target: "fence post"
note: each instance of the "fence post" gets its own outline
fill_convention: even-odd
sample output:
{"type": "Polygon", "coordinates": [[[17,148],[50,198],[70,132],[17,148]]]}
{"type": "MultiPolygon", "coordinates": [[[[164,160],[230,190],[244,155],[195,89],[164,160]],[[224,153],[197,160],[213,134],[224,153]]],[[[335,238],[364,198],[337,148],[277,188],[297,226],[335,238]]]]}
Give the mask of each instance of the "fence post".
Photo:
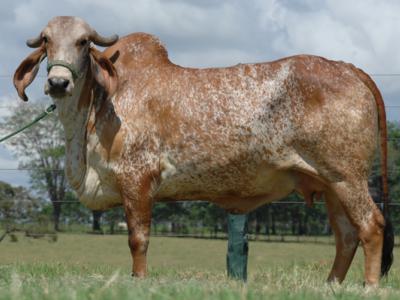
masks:
{"type": "Polygon", "coordinates": [[[246,281],[247,279],[247,272],[248,250],[248,239],[247,235],[248,225],[248,215],[238,215],[228,214],[228,242],[227,265],[227,269],[228,277],[235,279],[246,281]]]}

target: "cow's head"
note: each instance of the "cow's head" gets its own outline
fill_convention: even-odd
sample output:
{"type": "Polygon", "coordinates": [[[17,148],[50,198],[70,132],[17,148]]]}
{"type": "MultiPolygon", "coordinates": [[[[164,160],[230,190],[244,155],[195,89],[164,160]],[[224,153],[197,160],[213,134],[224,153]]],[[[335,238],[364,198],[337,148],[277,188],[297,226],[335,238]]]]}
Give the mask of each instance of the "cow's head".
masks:
{"type": "Polygon", "coordinates": [[[23,61],[17,69],[14,75],[14,84],[17,90],[18,94],[23,100],[27,101],[28,99],[25,93],[25,88],[32,82],[36,75],[42,60],[47,56],[47,69],[48,73],[47,80],[45,84],[45,93],[50,95],[52,98],[61,99],[67,96],[72,95],[77,81],[82,79],[90,68],[95,80],[111,95],[115,89],[117,82],[117,75],[113,65],[108,58],[91,46],[92,41],[95,45],[104,46],[109,46],[114,44],[118,40],[118,36],[114,35],[110,37],[102,37],[85,22],[81,19],[76,17],[55,17],[48,24],[39,35],[38,37],[28,40],[27,45],[32,48],[38,48],[23,61]]]}

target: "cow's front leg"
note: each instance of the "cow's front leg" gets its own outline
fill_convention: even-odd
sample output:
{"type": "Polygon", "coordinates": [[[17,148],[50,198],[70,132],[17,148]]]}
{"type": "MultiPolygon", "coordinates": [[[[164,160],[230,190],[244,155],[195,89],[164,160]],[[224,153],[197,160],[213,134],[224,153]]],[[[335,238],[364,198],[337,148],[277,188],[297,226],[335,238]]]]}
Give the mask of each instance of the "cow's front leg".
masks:
{"type": "Polygon", "coordinates": [[[147,264],[146,257],[149,240],[151,222],[152,202],[150,195],[150,190],[151,184],[144,184],[142,183],[135,187],[126,188],[121,191],[123,200],[129,236],[128,241],[133,261],[132,272],[132,276],[141,277],[145,277],[147,273],[147,264]]]}

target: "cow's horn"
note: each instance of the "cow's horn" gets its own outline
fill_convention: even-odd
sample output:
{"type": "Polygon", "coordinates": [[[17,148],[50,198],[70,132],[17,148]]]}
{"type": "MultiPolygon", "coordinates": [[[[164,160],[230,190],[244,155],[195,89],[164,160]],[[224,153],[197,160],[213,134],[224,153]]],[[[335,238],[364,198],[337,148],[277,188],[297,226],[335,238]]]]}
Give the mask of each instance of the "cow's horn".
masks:
{"type": "Polygon", "coordinates": [[[117,41],[119,37],[115,34],[109,37],[105,37],[101,36],[95,31],[93,31],[91,38],[92,42],[99,46],[105,47],[113,45],[117,41]]]}
{"type": "Polygon", "coordinates": [[[41,45],[42,41],[42,36],[40,35],[35,38],[29,39],[26,41],[27,46],[33,48],[37,48],[41,45]]]}

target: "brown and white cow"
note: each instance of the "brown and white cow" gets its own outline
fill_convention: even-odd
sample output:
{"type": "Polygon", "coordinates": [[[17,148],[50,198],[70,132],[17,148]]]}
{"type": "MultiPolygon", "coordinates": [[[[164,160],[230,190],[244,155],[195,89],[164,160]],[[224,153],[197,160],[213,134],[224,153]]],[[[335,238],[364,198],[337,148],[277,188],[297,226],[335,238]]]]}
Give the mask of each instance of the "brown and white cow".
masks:
{"type": "Polygon", "coordinates": [[[48,79],[44,88],[57,105],[59,117],[65,129],[66,151],[66,173],[70,183],[84,204],[93,209],[104,209],[123,204],[125,209],[129,232],[129,244],[133,260],[133,275],[145,276],[152,206],[155,201],[201,199],[211,201],[232,212],[246,213],[266,203],[278,200],[293,192],[299,192],[310,203],[314,194],[323,194],[336,240],[336,257],[328,280],[344,280],[360,240],[365,253],[365,283],[373,285],[390,269],[393,242],[389,226],[369,194],[367,181],[380,133],[383,167],[384,199],[387,203],[386,124],[383,100],[376,86],[367,74],[350,64],[307,55],[295,56],[268,63],[242,64],[226,68],[195,69],[178,66],[171,62],[163,45],[152,35],[137,33],[119,39],[101,37],[84,21],[75,17],[55,17],[36,38],[28,41],[28,46],[38,49],[21,63],[15,74],[14,83],[21,98],[27,100],[24,90],[33,80],[41,61],[48,56],[48,79]],[[111,47],[100,53],[92,44],[111,47]]]}

